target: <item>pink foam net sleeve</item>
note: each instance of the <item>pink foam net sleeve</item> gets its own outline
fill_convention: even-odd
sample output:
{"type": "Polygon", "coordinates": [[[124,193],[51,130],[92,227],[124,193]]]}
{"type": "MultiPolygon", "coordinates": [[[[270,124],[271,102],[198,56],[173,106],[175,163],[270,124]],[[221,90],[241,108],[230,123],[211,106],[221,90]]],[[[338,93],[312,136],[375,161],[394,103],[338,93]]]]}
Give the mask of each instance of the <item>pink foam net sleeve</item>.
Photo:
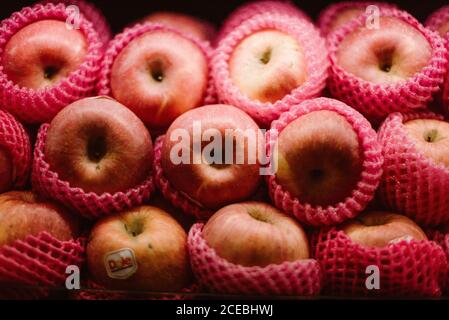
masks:
{"type": "Polygon", "coordinates": [[[267,181],[271,198],[276,206],[285,212],[295,217],[303,223],[314,226],[334,225],[356,216],[367,207],[367,206],[373,199],[382,175],[383,158],[381,152],[381,148],[378,142],[376,133],[372,128],[370,124],[360,113],[341,102],[333,99],[325,98],[317,98],[305,101],[298,105],[294,106],[288,111],[282,114],[279,119],[273,122],[271,128],[267,134],[267,154],[272,158],[273,149],[276,144],[277,138],[280,132],[291,122],[302,116],[312,112],[326,110],[335,112],[346,119],[358,136],[360,148],[362,148],[364,157],[363,165],[363,169],[360,180],[350,196],[337,204],[328,207],[316,206],[304,203],[293,197],[277,182],[275,174],[267,177],[267,181]]]}
{"type": "Polygon", "coordinates": [[[288,262],[278,265],[272,265],[265,267],[246,267],[233,264],[218,256],[214,250],[208,246],[202,234],[203,224],[195,224],[189,232],[188,245],[193,271],[199,282],[206,287],[215,292],[221,293],[234,294],[275,295],[308,296],[318,295],[321,288],[321,278],[322,276],[319,264],[314,260],[304,260],[292,262],[288,262]]]}
{"type": "Polygon", "coordinates": [[[432,241],[402,241],[398,243],[392,244],[385,248],[368,248],[355,243],[342,231],[333,228],[329,230],[322,230],[313,236],[312,243],[314,258],[318,260],[322,266],[324,277],[324,291],[328,294],[334,295],[363,296],[420,296],[437,297],[441,295],[441,289],[439,282],[441,274],[446,269],[446,259],[442,248],[432,241]],[[378,271],[380,286],[376,289],[366,284],[376,285],[374,282],[369,281],[368,277],[378,271]]]}
{"type": "Polygon", "coordinates": [[[329,63],[325,41],[313,24],[306,20],[283,14],[273,13],[265,13],[254,16],[229,33],[220,43],[214,54],[212,65],[212,74],[219,101],[240,108],[262,125],[268,125],[283,112],[288,110],[291,106],[299,103],[307,99],[319,96],[324,88],[328,74],[329,63]],[[267,29],[278,30],[295,38],[302,47],[306,64],[307,78],[302,85],[294,89],[287,95],[274,103],[253,100],[239,90],[231,78],[229,67],[229,62],[235,49],[244,38],[255,33],[267,29]]]}
{"type": "Polygon", "coordinates": [[[15,169],[14,187],[18,188],[23,187],[27,184],[31,165],[31,148],[30,139],[23,126],[10,114],[4,111],[0,110],[0,146],[6,149],[12,157],[12,162],[15,169]]]}
{"type": "Polygon", "coordinates": [[[153,179],[151,175],[143,183],[129,190],[112,194],[106,193],[99,195],[93,192],[87,193],[79,188],[71,187],[68,182],[60,180],[57,173],[51,170],[50,166],[46,161],[44,152],[46,137],[49,126],[49,124],[44,124],[40,128],[34,152],[34,159],[32,171],[32,184],[35,191],[40,194],[55,200],[71,208],[84,217],[90,219],[97,219],[140,205],[145,201],[149,199],[154,189],[153,179]]]}
{"type": "Polygon", "coordinates": [[[438,35],[422,26],[418,21],[406,12],[392,9],[386,10],[381,10],[381,17],[391,17],[399,19],[421,32],[428,41],[432,49],[432,55],[427,65],[419,72],[404,81],[387,84],[378,84],[366,81],[346,71],[339,65],[337,56],[340,45],[345,38],[355,30],[365,25],[369,15],[365,14],[349,22],[331,34],[328,39],[328,45],[331,65],[328,86],[331,94],[336,98],[346,103],[360,112],[372,122],[378,124],[392,112],[409,112],[427,108],[428,103],[432,101],[434,94],[439,91],[446,73],[446,52],[443,39],[438,35]]]}
{"type": "Polygon", "coordinates": [[[84,97],[94,95],[102,54],[102,44],[91,22],[86,19],[81,13],[79,17],[79,29],[86,37],[88,44],[87,54],[81,65],[64,79],[54,85],[38,90],[21,87],[12,82],[4,71],[2,57],[6,46],[11,37],[24,27],[38,21],[49,19],[65,21],[69,18],[70,13],[63,4],[53,4],[49,3],[45,5],[39,4],[32,7],[26,7],[1,22],[0,29],[0,105],[22,121],[28,123],[42,123],[50,121],[63,108],[69,104],[84,97]]]}
{"type": "Polygon", "coordinates": [[[379,198],[385,206],[397,212],[403,213],[421,225],[434,226],[449,222],[449,200],[447,196],[449,188],[449,169],[436,163],[431,159],[426,157],[417,150],[413,142],[408,136],[404,123],[416,119],[442,119],[442,117],[431,113],[393,113],[384,122],[378,132],[378,139],[382,147],[382,152],[384,156],[384,171],[379,190],[379,198]]]}

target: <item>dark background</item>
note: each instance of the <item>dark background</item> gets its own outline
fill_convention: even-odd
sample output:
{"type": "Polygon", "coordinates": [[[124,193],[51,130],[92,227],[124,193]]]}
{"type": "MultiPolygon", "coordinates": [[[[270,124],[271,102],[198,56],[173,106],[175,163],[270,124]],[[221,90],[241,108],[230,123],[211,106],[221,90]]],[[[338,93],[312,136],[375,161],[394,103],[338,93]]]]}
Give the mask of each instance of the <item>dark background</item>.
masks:
{"type": "MultiPolygon", "coordinates": [[[[232,0],[219,1],[209,0],[121,0],[90,0],[99,8],[103,11],[112,27],[114,32],[118,32],[125,26],[136,19],[140,18],[153,11],[160,10],[168,10],[179,11],[201,17],[212,22],[217,25],[235,8],[246,1],[232,0]]],[[[447,0],[400,0],[396,1],[387,1],[395,3],[412,14],[417,18],[422,21],[433,11],[444,5],[449,4],[447,0]]],[[[1,0],[0,9],[0,20],[8,17],[12,12],[20,10],[24,6],[32,5],[37,0],[24,0],[20,1],[10,0],[1,0]]],[[[311,1],[300,1],[296,0],[295,3],[315,19],[322,8],[336,1],[313,0],[311,1]]]]}

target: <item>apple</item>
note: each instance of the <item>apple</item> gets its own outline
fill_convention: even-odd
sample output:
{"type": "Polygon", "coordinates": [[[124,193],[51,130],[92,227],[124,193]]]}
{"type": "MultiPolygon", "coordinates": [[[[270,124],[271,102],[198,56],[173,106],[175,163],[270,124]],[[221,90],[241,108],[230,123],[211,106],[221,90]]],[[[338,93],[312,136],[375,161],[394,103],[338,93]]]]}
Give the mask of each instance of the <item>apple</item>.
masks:
{"type": "Polygon", "coordinates": [[[333,20],[330,26],[329,32],[332,32],[351,20],[359,16],[365,12],[365,8],[361,7],[357,7],[355,6],[353,7],[348,7],[344,9],[342,9],[339,13],[333,20]]]}
{"type": "Polygon", "coordinates": [[[46,232],[61,241],[67,241],[77,238],[79,234],[79,222],[62,207],[54,203],[40,199],[34,193],[27,191],[18,192],[14,191],[0,195],[0,246],[8,245],[17,240],[22,240],[30,235],[37,236],[42,232],[46,232]]]}
{"type": "Polygon", "coordinates": [[[123,192],[140,184],[149,176],[152,163],[153,151],[151,136],[142,122],[127,108],[111,98],[101,97],[86,98],[73,103],[65,108],[54,118],[49,127],[47,134],[44,153],[51,170],[55,171],[61,180],[69,182],[70,186],[80,188],[85,192],[93,192],[97,194],[123,192]]]}
{"type": "Polygon", "coordinates": [[[445,5],[432,13],[426,20],[425,25],[428,28],[439,33],[441,37],[445,38],[449,30],[449,6],[445,5]]]}
{"type": "Polygon", "coordinates": [[[171,27],[179,30],[185,33],[191,34],[199,39],[206,41],[212,41],[214,36],[214,29],[212,25],[205,21],[199,19],[195,17],[180,13],[174,12],[161,11],[159,12],[155,12],[149,15],[142,20],[145,22],[160,23],[171,27]]]}
{"type": "Polygon", "coordinates": [[[289,123],[280,133],[277,141],[278,149],[278,166],[275,176],[278,183],[295,198],[299,199],[300,202],[323,207],[335,205],[349,197],[360,181],[364,158],[356,132],[344,117],[332,111],[322,110],[308,113],[289,123]]]}
{"type": "Polygon", "coordinates": [[[226,205],[248,199],[257,191],[260,181],[260,169],[258,153],[263,149],[263,143],[262,134],[257,124],[246,113],[235,107],[227,105],[208,105],[188,111],[175,120],[166,133],[163,144],[161,159],[161,164],[165,177],[175,189],[188,197],[199,205],[208,209],[218,209],[226,205]],[[179,155],[176,150],[185,150],[190,152],[181,155],[187,157],[187,161],[173,161],[173,154],[179,155]],[[221,150],[213,150],[207,154],[206,147],[211,144],[216,145],[217,140],[221,145],[221,150]],[[203,137],[212,131],[221,136],[209,140],[203,137]],[[199,145],[198,155],[201,161],[194,161],[196,145],[199,145]],[[195,134],[195,126],[199,132],[201,141],[196,141],[195,134]],[[178,135],[180,131],[188,138],[180,139],[178,135]],[[209,159],[203,159],[202,155],[209,155],[209,159]],[[226,136],[228,136],[227,140],[232,142],[232,147],[226,141],[226,136]],[[229,158],[225,159],[227,153],[229,158]],[[219,153],[215,156],[215,151],[219,153]]]}
{"type": "Polygon", "coordinates": [[[417,150],[425,156],[446,167],[449,167],[449,123],[441,120],[427,119],[416,119],[406,122],[404,125],[409,138],[413,141],[417,150]]]}
{"type": "MultiPolygon", "coordinates": [[[[83,0],[43,0],[40,2],[44,5],[51,3],[55,4],[62,3],[67,7],[72,6],[76,6],[80,13],[91,22],[92,22],[94,27],[97,32],[100,39],[105,48],[112,37],[112,32],[104,14],[95,5],[90,2],[83,0]]],[[[71,16],[73,18],[73,12],[71,16]]]]}
{"type": "Polygon", "coordinates": [[[2,193],[8,191],[12,188],[14,181],[14,168],[11,157],[8,151],[0,146],[0,193],[2,193]]]}
{"type": "Polygon", "coordinates": [[[53,20],[42,20],[30,24],[26,26],[13,35],[7,43],[4,50],[2,59],[4,70],[9,79],[20,87],[25,87],[34,90],[39,90],[56,84],[78,68],[83,62],[87,53],[88,42],[82,32],[78,30],[69,30],[66,26],[65,22],[53,20]]]}
{"type": "Polygon", "coordinates": [[[149,206],[142,206],[99,221],[94,227],[89,237],[87,248],[87,258],[88,268],[93,281],[110,289],[175,292],[189,286],[191,279],[191,273],[187,247],[187,235],[183,228],[167,213],[160,209],[149,206]]]}
{"type": "Polygon", "coordinates": [[[254,266],[265,267],[269,265],[280,264],[309,258],[309,244],[304,230],[298,222],[268,204],[260,202],[247,202],[227,206],[216,212],[203,228],[203,236],[207,244],[216,251],[217,255],[232,263],[248,267],[254,266]]]}
{"type": "Polygon", "coordinates": [[[237,45],[230,58],[229,63],[229,71],[231,80],[237,88],[251,100],[257,100],[261,102],[268,102],[273,103],[281,99],[295,89],[303,84],[307,78],[306,62],[302,46],[295,38],[283,32],[276,30],[262,30],[252,34],[245,38],[237,45]]]}
{"type": "Polygon", "coordinates": [[[363,80],[376,84],[386,84],[397,83],[408,79],[418,73],[426,66],[427,66],[432,55],[432,48],[429,42],[423,34],[413,26],[394,16],[381,16],[379,20],[380,28],[377,29],[364,26],[359,28],[345,37],[340,44],[336,56],[336,63],[344,70],[363,80]]]}
{"type": "Polygon", "coordinates": [[[436,31],[443,37],[445,37],[447,34],[449,30],[449,21],[447,21],[442,24],[441,25],[436,31]]]}
{"type": "Polygon", "coordinates": [[[418,225],[408,218],[402,215],[396,214],[389,212],[373,211],[371,212],[363,213],[355,219],[347,222],[341,226],[341,230],[353,241],[365,247],[376,248],[382,248],[386,247],[390,244],[403,240],[414,240],[418,241],[427,240],[427,236],[424,232],[418,225]]]}
{"type": "Polygon", "coordinates": [[[346,2],[341,2],[335,3],[330,5],[321,12],[318,20],[318,24],[322,32],[322,34],[327,35],[331,33],[350,21],[365,13],[370,14],[376,14],[376,11],[370,9],[392,9],[398,7],[394,4],[383,2],[371,2],[367,1],[363,2],[352,2],[348,1],[346,2]]]}
{"type": "Polygon", "coordinates": [[[122,50],[113,63],[111,70],[110,81],[112,96],[130,109],[152,130],[164,130],[181,114],[193,108],[200,106],[204,98],[208,83],[208,60],[199,46],[190,40],[174,32],[167,30],[158,30],[148,32],[134,39],[122,50]]]}

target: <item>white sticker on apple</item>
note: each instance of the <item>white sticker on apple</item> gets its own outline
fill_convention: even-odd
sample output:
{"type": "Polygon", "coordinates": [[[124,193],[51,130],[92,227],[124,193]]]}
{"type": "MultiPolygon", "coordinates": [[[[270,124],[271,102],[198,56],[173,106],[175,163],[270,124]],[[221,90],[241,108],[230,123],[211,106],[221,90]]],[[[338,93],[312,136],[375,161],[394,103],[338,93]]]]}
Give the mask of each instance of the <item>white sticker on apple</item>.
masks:
{"type": "Polygon", "coordinates": [[[104,263],[108,276],[113,279],[117,279],[124,280],[129,278],[136,272],[138,267],[134,251],[129,248],[125,248],[119,250],[108,253],[104,256],[104,263]]]}

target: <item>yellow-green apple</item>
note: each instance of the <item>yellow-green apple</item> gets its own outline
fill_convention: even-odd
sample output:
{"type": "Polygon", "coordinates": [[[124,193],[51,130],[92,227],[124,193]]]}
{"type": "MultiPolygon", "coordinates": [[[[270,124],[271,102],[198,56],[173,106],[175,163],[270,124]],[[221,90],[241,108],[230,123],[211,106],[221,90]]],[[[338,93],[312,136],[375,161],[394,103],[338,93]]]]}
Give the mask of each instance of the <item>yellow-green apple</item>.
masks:
{"type": "Polygon", "coordinates": [[[133,40],[122,50],[113,63],[110,77],[112,94],[114,98],[128,107],[151,129],[156,131],[165,129],[181,114],[193,108],[200,106],[204,98],[208,82],[208,61],[202,50],[194,42],[174,32],[166,30],[161,30],[152,32],[148,32],[133,40]]]}
{"type": "Polygon", "coordinates": [[[46,232],[61,241],[66,241],[77,238],[79,234],[79,221],[75,218],[64,208],[54,203],[40,199],[34,193],[26,191],[17,192],[13,191],[0,195],[0,246],[8,245],[17,240],[22,240],[31,235],[36,236],[42,232],[46,232]]]}
{"type": "Polygon", "coordinates": [[[427,237],[423,230],[414,222],[405,216],[389,212],[374,211],[361,214],[356,219],[346,222],[341,226],[341,230],[353,241],[365,247],[378,248],[383,248],[393,243],[403,240],[409,241],[414,240],[418,241],[427,240],[427,237]]]}
{"type": "Polygon", "coordinates": [[[413,76],[424,68],[428,63],[432,54],[432,49],[430,43],[420,31],[398,18],[384,16],[379,19],[380,27],[376,28],[360,27],[345,37],[339,46],[337,54],[337,63],[341,68],[357,77],[375,84],[385,84],[401,82],[413,76]]]}
{"type": "Polygon", "coordinates": [[[235,107],[227,105],[210,105],[194,109],[187,112],[175,120],[166,133],[162,150],[161,165],[167,179],[174,188],[205,208],[212,209],[218,209],[225,205],[246,200],[256,192],[260,182],[260,159],[258,155],[263,149],[263,135],[257,124],[246,113],[235,107]]]}
{"type": "Polygon", "coordinates": [[[150,134],[140,119],[127,108],[111,98],[105,97],[93,97],[83,99],[75,102],[65,108],[53,119],[48,130],[45,146],[45,157],[52,170],[56,172],[61,180],[69,182],[70,186],[80,188],[85,192],[93,192],[97,194],[123,192],[140,184],[150,175],[151,164],[153,155],[153,148],[150,134]]]}
{"type": "Polygon", "coordinates": [[[210,24],[195,17],[177,12],[159,11],[160,12],[155,12],[149,15],[142,20],[145,22],[160,23],[171,27],[179,30],[185,33],[191,34],[199,39],[206,41],[213,41],[214,32],[213,28],[210,24]]]}
{"type": "Polygon", "coordinates": [[[257,266],[264,267],[269,265],[300,260],[309,258],[309,244],[304,230],[298,222],[268,204],[260,202],[248,202],[230,205],[219,210],[206,224],[203,230],[203,235],[206,242],[219,256],[232,263],[245,266],[257,266]]]}
{"type": "Polygon", "coordinates": [[[0,146],[0,193],[6,192],[12,188],[14,180],[14,168],[10,154],[6,149],[0,146]]]}
{"type": "Polygon", "coordinates": [[[288,34],[275,30],[262,30],[251,35],[245,38],[237,45],[230,58],[229,65],[230,76],[235,86],[244,94],[252,100],[257,100],[263,102],[269,102],[273,103],[281,99],[306,81],[307,77],[306,62],[302,46],[298,41],[288,34]]]}
{"type": "Polygon", "coordinates": [[[444,166],[449,167],[449,123],[441,120],[427,119],[417,119],[406,122],[404,125],[406,129],[408,136],[415,145],[418,152],[431,159],[436,163],[444,166]]]}
{"type": "Polygon", "coordinates": [[[167,213],[160,209],[149,206],[141,206],[100,221],[94,226],[90,235],[87,247],[87,258],[89,271],[93,281],[108,288],[117,289],[152,291],[163,291],[170,292],[180,290],[188,286],[191,280],[191,273],[187,247],[187,235],[183,228],[167,213]]]}
{"type": "Polygon", "coordinates": [[[69,30],[66,26],[65,22],[54,20],[42,20],[31,24],[18,31],[7,43],[4,50],[2,59],[5,72],[10,80],[19,86],[37,90],[54,85],[66,77],[80,66],[85,58],[87,51],[87,40],[81,31],[73,29],[69,30]]]}
{"type": "Polygon", "coordinates": [[[276,174],[276,179],[279,184],[294,197],[305,203],[317,206],[328,206],[335,205],[351,195],[360,179],[364,159],[356,132],[344,117],[332,111],[323,110],[312,112],[302,116],[288,124],[280,133],[278,139],[278,166],[276,174]]]}

